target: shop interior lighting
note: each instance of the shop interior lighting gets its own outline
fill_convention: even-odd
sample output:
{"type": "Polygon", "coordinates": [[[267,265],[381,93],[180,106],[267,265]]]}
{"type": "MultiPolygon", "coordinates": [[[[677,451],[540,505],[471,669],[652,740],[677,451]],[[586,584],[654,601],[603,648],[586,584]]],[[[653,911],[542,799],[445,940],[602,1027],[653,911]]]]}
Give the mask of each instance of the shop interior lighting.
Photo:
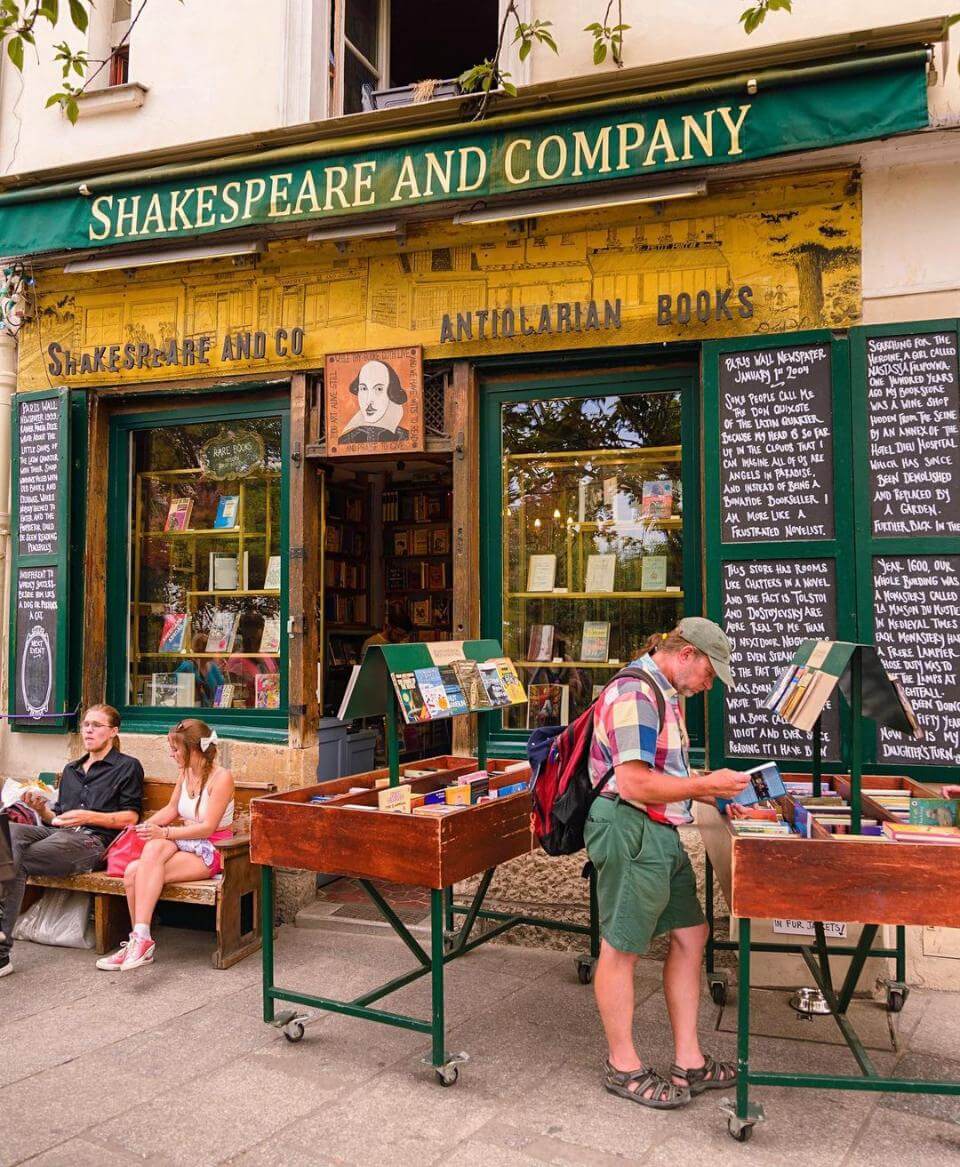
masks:
{"type": "Polygon", "coordinates": [[[707,183],[703,181],[643,187],[629,191],[541,201],[534,203],[503,205],[460,212],[453,217],[456,225],[466,225],[536,218],[549,215],[596,210],[612,207],[698,197],[707,194],[707,183]]]}
{"type": "Polygon", "coordinates": [[[345,243],[353,239],[395,236],[402,234],[401,224],[397,221],[350,225],[317,230],[307,235],[307,242],[324,242],[345,243]]]}
{"type": "Polygon", "coordinates": [[[220,258],[249,256],[262,253],[264,246],[260,241],[244,242],[236,242],[189,248],[123,255],[112,254],[68,262],[64,268],[65,273],[72,274],[119,270],[220,258]]]}

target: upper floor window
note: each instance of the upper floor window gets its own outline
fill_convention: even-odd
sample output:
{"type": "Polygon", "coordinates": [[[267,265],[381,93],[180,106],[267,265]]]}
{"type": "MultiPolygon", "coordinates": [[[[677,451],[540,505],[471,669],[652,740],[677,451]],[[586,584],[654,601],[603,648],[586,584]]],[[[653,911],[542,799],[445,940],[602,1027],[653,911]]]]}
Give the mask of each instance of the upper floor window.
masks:
{"type": "Polygon", "coordinates": [[[125,84],[129,81],[129,67],[130,63],[129,44],[126,39],[130,31],[131,13],[131,0],[112,0],[112,18],[110,32],[110,59],[108,84],[111,86],[125,84]]]}
{"type": "MultiPolygon", "coordinates": [[[[456,5],[456,19],[452,21],[450,0],[333,0],[332,45],[332,113],[354,113],[383,104],[373,95],[431,80],[452,79],[495,52],[499,27],[499,0],[474,0],[468,5],[456,5]]],[[[398,96],[389,104],[404,104],[412,98],[410,94],[398,96]]]]}

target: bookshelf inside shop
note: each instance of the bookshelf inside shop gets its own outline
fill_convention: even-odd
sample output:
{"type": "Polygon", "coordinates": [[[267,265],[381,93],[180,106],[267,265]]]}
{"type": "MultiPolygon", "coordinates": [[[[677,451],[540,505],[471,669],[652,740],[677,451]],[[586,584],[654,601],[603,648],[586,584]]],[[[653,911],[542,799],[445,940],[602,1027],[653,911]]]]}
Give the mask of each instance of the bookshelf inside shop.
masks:
{"type": "Polygon", "coordinates": [[[508,453],[504,458],[503,583],[503,636],[506,652],[515,660],[531,696],[527,709],[504,711],[504,728],[529,729],[571,721],[588,707],[604,684],[633,657],[651,631],[672,627],[683,615],[683,520],[680,444],[611,450],[598,449],[550,453],[508,453]]]}
{"type": "Polygon", "coordinates": [[[365,484],[325,482],[322,499],[323,529],[322,588],[319,604],[321,621],[320,643],[325,645],[325,681],[322,704],[324,714],[332,716],[340,702],[352,667],[360,661],[363,643],[374,631],[370,608],[370,514],[369,487],[365,484]]]}
{"type": "Polygon", "coordinates": [[[257,469],[241,478],[210,481],[200,468],[137,471],[133,483],[129,690],[128,699],[133,705],[260,709],[277,709],[280,703],[281,613],[281,558],[280,471],[257,469]]]}

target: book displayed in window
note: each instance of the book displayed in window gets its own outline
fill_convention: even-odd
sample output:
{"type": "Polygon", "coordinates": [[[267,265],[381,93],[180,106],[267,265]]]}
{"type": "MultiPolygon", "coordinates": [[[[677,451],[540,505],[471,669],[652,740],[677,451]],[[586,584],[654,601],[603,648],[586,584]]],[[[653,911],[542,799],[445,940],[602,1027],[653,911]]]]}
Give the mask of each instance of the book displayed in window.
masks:
{"type": "Polygon", "coordinates": [[[163,707],[191,707],[196,705],[195,676],[192,672],[152,673],[150,682],[149,693],[151,705],[163,707]]]}
{"type": "Polygon", "coordinates": [[[182,653],[185,646],[187,632],[189,625],[189,613],[166,613],[163,618],[163,624],[157,651],[161,653],[182,653]]]}
{"type": "Polygon", "coordinates": [[[444,684],[438,667],[427,668],[415,670],[414,675],[430,719],[450,716],[451,712],[444,684]]]}
{"type": "Polygon", "coordinates": [[[451,548],[450,531],[445,527],[430,531],[430,554],[435,555],[449,555],[451,548]]]}
{"type": "Polygon", "coordinates": [[[194,503],[192,498],[179,497],[171,499],[164,527],[164,532],[181,532],[189,529],[194,503]]]}
{"type": "Polygon", "coordinates": [[[275,614],[264,616],[264,620],[259,649],[263,653],[273,654],[280,652],[280,614],[275,614]]]}
{"type": "Polygon", "coordinates": [[[234,701],[236,686],[232,683],[225,682],[217,687],[212,705],[217,708],[231,708],[234,701]]]}
{"type": "Polygon", "coordinates": [[[278,673],[258,673],[254,679],[255,708],[262,709],[278,709],[280,704],[280,677],[278,673]]]}
{"type": "Polygon", "coordinates": [[[584,621],[582,631],[580,659],[585,662],[606,662],[608,658],[611,625],[609,621],[584,621]]]}
{"type": "Polygon", "coordinates": [[[209,626],[205,652],[209,653],[222,654],[228,654],[233,651],[239,619],[239,613],[226,609],[216,609],[209,626]]]}
{"type": "Polygon", "coordinates": [[[546,726],[565,725],[569,723],[569,685],[552,683],[536,683],[529,686],[527,728],[532,729],[541,728],[546,726]]]}
{"type": "Polygon", "coordinates": [[[528,646],[527,659],[531,661],[547,661],[552,660],[554,640],[555,626],[551,624],[535,624],[531,626],[528,646]]]}
{"type": "Polygon", "coordinates": [[[231,529],[236,527],[238,523],[240,495],[220,495],[218,502],[217,509],[213,524],[214,529],[231,529]]]}
{"type": "Polygon", "coordinates": [[[592,522],[601,517],[601,511],[604,504],[604,495],[602,483],[592,479],[581,479],[578,485],[578,522],[592,522]]]}
{"type": "Polygon", "coordinates": [[[527,588],[527,592],[551,592],[555,585],[556,578],[557,558],[556,554],[536,554],[529,557],[527,588]]]}
{"type": "Polygon", "coordinates": [[[614,592],[616,565],[616,554],[592,554],[587,556],[587,564],[584,591],[589,593],[606,592],[614,592]]]}
{"type": "Polygon", "coordinates": [[[667,569],[668,561],[666,556],[654,555],[644,555],[642,559],[641,578],[641,591],[661,591],[666,589],[667,583],[667,569]]]}
{"type": "Polygon", "coordinates": [[[279,592],[281,585],[281,557],[278,555],[271,555],[268,560],[264,578],[263,589],[267,591],[275,590],[279,592]]]}
{"type": "Polygon", "coordinates": [[[209,558],[210,570],[209,591],[235,591],[240,587],[239,559],[237,555],[222,554],[212,551],[209,558]]]}
{"type": "Polygon", "coordinates": [[[426,628],[430,627],[433,622],[432,617],[432,605],[430,597],[414,600],[410,605],[410,617],[414,625],[418,627],[426,628]]]}
{"type": "Polygon", "coordinates": [[[668,480],[656,480],[643,482],[641,502],[641,515],[645,518],[669,518],[673,512],[673,482],[668,480]]]}

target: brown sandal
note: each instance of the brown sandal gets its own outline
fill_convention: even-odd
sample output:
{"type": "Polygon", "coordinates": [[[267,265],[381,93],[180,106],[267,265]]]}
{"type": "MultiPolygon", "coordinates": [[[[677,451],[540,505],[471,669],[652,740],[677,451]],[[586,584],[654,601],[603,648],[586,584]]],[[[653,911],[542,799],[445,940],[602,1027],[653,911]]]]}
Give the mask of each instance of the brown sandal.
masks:
{"type": "Polygon", "coordinates": [[[691,1090],[672,1083],[650,1068],[642,1066],[632,1071],[617,1071],[607,1059],[604,1065],[604,1086],[607,1091],[648,1107],[658,1109],[676,1109],[691,1102],[691,1090]],[[635,1088],[631,1090],[631,1084],[635,1084],[635,1088]]]}
{"type": "Polygon", "coordinates": [[[684,1079],[691,1095],[695,1096],[706,1090],[724,1088],[735,1085],[737,1081],[737,1071],[734,1062],[719,1062],[707,1053],[702,1067],[685,1069],[675,1065],[671,1066],[671,1076],[684,1079]]]}

